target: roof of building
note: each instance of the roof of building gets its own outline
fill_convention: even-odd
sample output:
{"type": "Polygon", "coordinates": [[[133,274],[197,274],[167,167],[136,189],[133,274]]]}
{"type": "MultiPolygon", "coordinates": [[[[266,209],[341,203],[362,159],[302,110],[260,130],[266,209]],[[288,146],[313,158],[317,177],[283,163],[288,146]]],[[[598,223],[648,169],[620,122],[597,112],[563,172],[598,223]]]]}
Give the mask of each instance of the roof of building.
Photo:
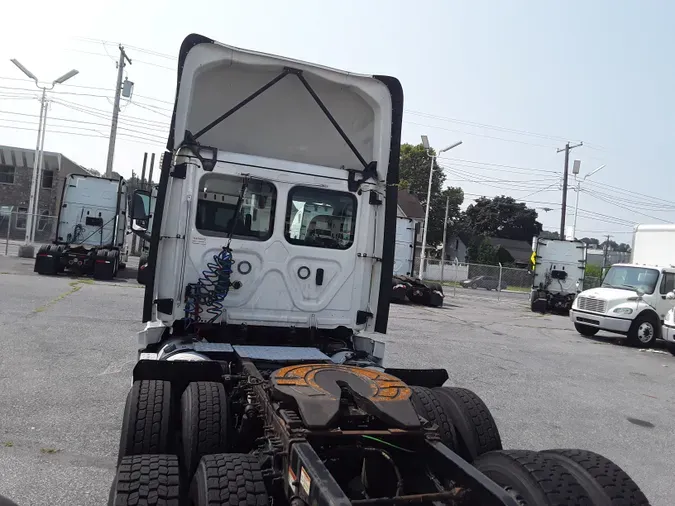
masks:
{"type": "Polygon", "coordinates": [[[398,205],[400,209],[407,218],[420,219],[424,219],[425,214],[424,209],[420,203],[419,199],[404,189],[398,189],[398,205]]]}
{"type": "MultiPolygon", "coordinates": [[[[35,149],[31,148],[29,149],[17,147],[0,145],[0,165],[7,165],[17,167],[23,167],[32,168],[34,163],[35,149]]],[[[88,170],[75,162],[71,159],[60,153],[45,151],[43,153],[43,168],[46,170],[52,170],[57,171],[61,169],[63,159],[67,160],[74,165],[78,166],[84,171],[89,172],[88,170]]]]}
{"type": "Polygon", "coordinates": [[[510,253],[514,260],[519,263],[525,263],[529,262],[532,254],[532,244],[525,241],[492,237],[488,237],[487,239],[493,247],[497,248],[501,247],[510,253]]]}

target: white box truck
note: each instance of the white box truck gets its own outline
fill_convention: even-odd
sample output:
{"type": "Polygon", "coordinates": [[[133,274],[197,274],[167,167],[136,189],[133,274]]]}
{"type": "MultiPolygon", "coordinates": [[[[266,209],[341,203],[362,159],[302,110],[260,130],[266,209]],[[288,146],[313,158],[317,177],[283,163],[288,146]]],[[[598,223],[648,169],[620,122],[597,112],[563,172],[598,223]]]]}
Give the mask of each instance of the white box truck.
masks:
{"type": "Polygon", "coordinates": [[[675,305],[673,290],[675,289],[675,224],[665,225],[639,225],[634,229],[631,264],[614,264],[606,274],[600,287],[581,292],[577,297],[570,312],[570,317],[578,332],[586,336],[592,336],[601,330],[626,336],[631,345],[641,347],[649,347],[658,339],[662,337],[662,326],[667,314],[675,305]]]}
{"type": "Polygon", "coordinates": [[[76,274],[91,274],[96,279],[113,279],[119,270],[125,267],[128,257],[128,252],[125,245],[127,221],[127,185],[123,179],[111,179],[81,174],[71,174],[64,183],[55,238],[52,244],[42,246],[37,252],[34,271],[42,275],[55,275],[67,270],[76,274]]]}
{"type": "Polygon", "coordinates": [[[577,294],[583,286],[585,274],[587,247],[583,242],[546,239],[534,237],[532,249],[533,253],[532,284],[532,289],[530,298],[532,311],[541,312],[553,310],[566,311],[570,310],[577,294]]]}

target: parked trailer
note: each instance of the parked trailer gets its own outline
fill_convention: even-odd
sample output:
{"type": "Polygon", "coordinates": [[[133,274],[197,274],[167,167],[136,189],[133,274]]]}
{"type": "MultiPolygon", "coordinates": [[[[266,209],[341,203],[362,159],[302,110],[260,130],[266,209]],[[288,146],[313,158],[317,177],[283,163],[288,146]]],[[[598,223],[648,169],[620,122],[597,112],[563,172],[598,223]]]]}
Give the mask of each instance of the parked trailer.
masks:
{"type": "Polygon", "coordinates": [[[534,237],[532,249],[533,253],[532,284],[530,299],[532,311],[541,312],[554,310],[561,311],[569,311],[577,294],[583,286],[585,275],[587,247],[583,242],[546,239],[534,237]]]}
{"type": "Polygon", "coordinates": [[[71,174],[64,183],[55,236],[52,244],[41,246],[36,255],[34,271],[42,275],[55,275],[66,271],[79,275],[92,275],[96,279],[107,280],[115,278],[119,269],[124,269],[128,258],[128,252],[125,246],[127,219],[127,185],[123,179],[112,179],[80,174],[71,174]]]}

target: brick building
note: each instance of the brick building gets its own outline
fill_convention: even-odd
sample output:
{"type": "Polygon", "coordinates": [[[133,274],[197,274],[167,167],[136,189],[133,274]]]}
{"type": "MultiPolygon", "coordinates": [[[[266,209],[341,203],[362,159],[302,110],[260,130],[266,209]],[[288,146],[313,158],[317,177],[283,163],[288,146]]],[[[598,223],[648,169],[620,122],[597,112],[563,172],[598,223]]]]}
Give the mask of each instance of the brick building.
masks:
{"type": "MultiPolygon", "coordinates": [[[[25,235],[28,208],[35,151],[31,149],[25,149],[0,145],[0,237],[4,238],[9,230],[10,239],[23,239],[25,235]]],[[[35,238],[37,242],[47,242],[52,239],[64,181],[68,175],[73,173],[90,174],[87,170],[60,153],[49,152],[45,151],[43,155],[43,165],[37,213],[41,216],[37,223],[35,238]]]]}

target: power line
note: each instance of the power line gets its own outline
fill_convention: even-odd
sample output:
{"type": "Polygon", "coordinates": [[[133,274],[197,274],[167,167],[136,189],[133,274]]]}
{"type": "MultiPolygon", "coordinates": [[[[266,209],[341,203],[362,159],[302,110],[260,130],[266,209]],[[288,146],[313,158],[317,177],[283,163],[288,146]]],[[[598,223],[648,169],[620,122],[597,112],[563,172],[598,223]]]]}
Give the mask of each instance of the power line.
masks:
{"type": "Polygon", "coordinates": [[[632,212],[646,217],[652,219],[666,223],[671,223],[673,220],[668,220],[650,215],[637,210],[634,208],[624,206],[609,198],[606,198],[590,190],[582,190],[583,192],[588,194],[592,196],[597,199],[615,206],[632,212]]]}
{"type": "MultiPolygon", "coordinates": [[[[168,129],[157,129],[144,127],[144,130],[138,130],[124,126],[120,126],[118,129],[151,137],[156,137],[164,141],[168,135],[168,129]],[[155,135],[150,132],[158,132],[165,135],[155,135]]],[[[75,119],[56,117],[50,117],[50,121],[57,121],[89,125],[108,128],[110,123],[100,123],[82,120],[80,119],[75,119]]],[[[4,114],[36,118],[40,115],[0,110],[0,114],[4,114]]],[[[22,121],[17,120],[0,118],[3,121],[13,121],[19,123],[22,121]]],[[[56,125],[65,127],[74,128],[67,125],[56,125]]]]}
{"type": "Polygon", "coordinates": [[[471,121],[464,120],[426,113],[419,111],[405,109],[404,112],[410,114],[432,119],[436,119],[444,121],[477,127],[529,136],[552,140],[565,141],[569,138],[558,136],[554,136],[510,128],[471,121]]]}
{"type": "Polygon", "coordinates": [[[483,134],[479,134],[465,131],[461,130],[451,129],[438,126],[418,123],[406,120],[403,120],[404,123],[430,128],[458,133],[497,140],[502,141],[509,142],[543,148],[550,149],[555,149],[555,146],[549,145],[538,144],[512,139],[507,139],[483,134]]]}
{"type": "Polygon", "coordinates": [[[503,168],[519,169],[520,170],[530,172],[539,172],[546,173],[559,174],[559,171],[530,167],[526,167],[503,164],[496,163],[490,162],[478,161],[454,158],[448,157],[438,156],[437,159],[447,160],[452,162],[456,165],[460,165],[464,163],[474,164],[482,166],[487,166],[503,168]]]}
{"type": "MultiPolygon", "coordinates": [[[[619,193],[615,194],[614,195],[597,190],[594,187],[589,190],[582,190],[585,191],[592,191],[605,198],[616,200],[618,196],[623,204],[639,206],[640,209],[656,212],[675,212],[675,206],[651,202],[646,198],[641,200],[631,199],[619,193]]],[[[630,194],[627,190],[625,194],[630,194]]]]}
{"type": "Polygon", "coordinates": [[[534,185],[538,186],[547,180],[551,179],[550,177],[545,179],[531,180],[533,179],[525,180],[503,179],[502,178],[492,179],[486,179],[482,176],[457,169],[453,166],[439,164],[440,167],[452,174],[467,178],[465,181],[477,183],[492,182],[497,183],[501,183],[513,186],[513,185],[517,185],[530,188],[534,185]]]}
{"type": "MultiPolygon", "coordinates": [[[[75,132],[70,132],[50,129],[50,134],[57,134],[72,135],[85,137],[106,139],[109,137],[104,134],[95,135],[75,132]]],[[[127,142],[133,142],[146,145],[151,144],[164,147],[164,144],[153,140],[147,140],[147,142],[140,142],[137,135],[132,136],[125,134],[119,134],[127,142]]],[[[3,128],[15,130],[23,130],[37,132],[37,128],[32,128],[4,125],[0,125],[0,128],[3,128]]]]}
{"type": "MultiPolygon", "coordinates": [[[[604,183],[600,183],[592,180],[589,180],[584,183],[595,187],[599,187],[602,189],[610,189],[621,192],[628,195],[633,196],[639,196],[644,197],[648,199],[658,201],[663,203],[667,205],[672,205],[672,200],[670,201],[635,191],[636,190],[629,190],[604,183]]],[[[644,202],[640,201],[641,205],[644,202]]]]}
{"type": "MultiPolygon", "coordinates": [[[[51,102],[73,110],[96,117],[102,118],[107,120],[109,116],[109,112],[89,107],[58,99],[53,99],[51,102]]],[[[160,121],[146,119],[127,115],[122,116],[120,121],[129,123],[136,126],[142,127],[155,126],[155,127],[168,128],[168,123],[160,121]]]]}

